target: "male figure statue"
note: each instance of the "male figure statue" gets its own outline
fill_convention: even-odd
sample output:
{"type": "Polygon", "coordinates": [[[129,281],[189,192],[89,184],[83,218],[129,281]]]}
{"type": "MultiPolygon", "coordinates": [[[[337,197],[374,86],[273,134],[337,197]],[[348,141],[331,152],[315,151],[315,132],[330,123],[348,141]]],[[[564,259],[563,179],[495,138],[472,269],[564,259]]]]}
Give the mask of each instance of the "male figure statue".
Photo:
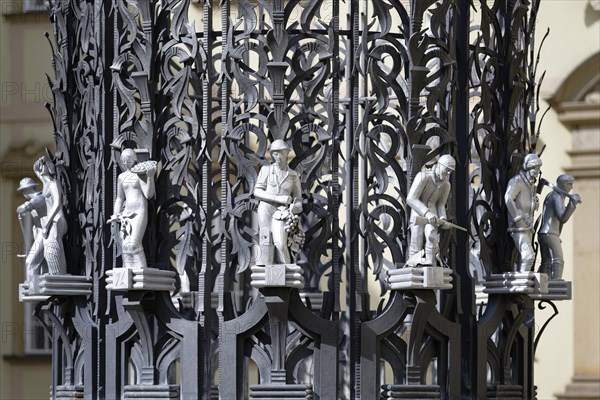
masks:
{"type": "Polygon", "coordinates": [[[24,240],[24,253],[22,257],[26,256],[37,241],[41,240],[40,232],[42,228],[40,219],[46,215],[46,204],[42,192],[37,190],[37,185],[32,178],[26,177],[21,180],[18,190],[25,197],[26,201],[17,208],[17,212],[24,240]]]}
{"type": "Polygon", "coordinates": [[[273,159],[273,163],[260,169],[254,189],[254,196],[260,200],[258,208],[259,238],[259,253],[256,258],[256,265],[262,266],[274,263],[273,246],[276,251],[279,263],[287,264],[292,262],[288,246],[288,233],[286,229],[286,218],[289,210],[292,214],[300,214],[302,210],[300,176],[288,166],[288,156],[290,148],[284,140],[276,139],[271,144],[269,150],[273,159]]]}
{"type": "Polygon", "coordinates": [[[539,200],[536,194],[536,189],[535,184],[540,172],[542,162],[538,156],[534,154],[529,154],[524,158],[520,172],[510,179],[504,197],[508,213],[508,231],[512,237],[519,254],[519,264],[518,268],[519,272],[528,272],[532,270],[535,254],[533,248],[534,218],[534,213],[539,207],[539,200]]]}
{"type": "Polygon", "coordinates": [[[545,198],[543,207],[541,227],[538,234],[538,240],[540,245],[542,261],[539,272],[548,274],[550,279],[562,279],[564,264],[563,252],[560,238],[560,234],[563,224],[566,223],[573,213],[577,204],[580,200],[580,196],[577,193],[569,195],[569,201],[565,208],[564,199],[573,187],[574,178],[568,174],[562,174],[557,179],[557,186],[559,190],[552,190],[545,198]]]}
{"type": "Polygon", "coordinates": [[[411,207],[410,224],[411,236],[406,266],[427,265],[434,265],[439,252],[438,227],[450,228],[446,221],[446,208],[451,186],[449,180],[451,172],[455,170],[456,163],[453,157],[449,155],[442,155],[431,169],[419,172],[412,183],[407,198],[407,203],[411,207]]]}

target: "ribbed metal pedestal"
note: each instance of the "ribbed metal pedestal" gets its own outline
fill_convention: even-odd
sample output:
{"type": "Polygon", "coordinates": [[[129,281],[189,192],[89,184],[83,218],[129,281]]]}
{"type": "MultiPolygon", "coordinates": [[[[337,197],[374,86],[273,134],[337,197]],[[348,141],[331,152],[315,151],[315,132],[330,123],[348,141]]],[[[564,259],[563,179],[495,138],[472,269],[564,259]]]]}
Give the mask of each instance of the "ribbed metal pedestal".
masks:
{"type": "Polygon", "coordinates": [[[56,400],[67,400],[84,399],[84,385],[60,385],[56,387],[56,400]]]}
{"type": "Polygon", "coordinates": [[[170,399],[180,399],[180,390],[179,385],[128,385],[124,387],[123,399],[142,399],[147,400],[170,399]]]}
{"type": "Polygon", "coordinates": [[[441,399],[441,391],[439,385],[406,385],[384,384],[382,386],[381,399],[441,399]]]}
{"type": "Polygon", "coordinates": [[[300,384],[259,384],[259,385],[250,385],[250,400],[294,400],[298,399],[311,400],[313,399],[313,394],[312,385],[300,384]]]}

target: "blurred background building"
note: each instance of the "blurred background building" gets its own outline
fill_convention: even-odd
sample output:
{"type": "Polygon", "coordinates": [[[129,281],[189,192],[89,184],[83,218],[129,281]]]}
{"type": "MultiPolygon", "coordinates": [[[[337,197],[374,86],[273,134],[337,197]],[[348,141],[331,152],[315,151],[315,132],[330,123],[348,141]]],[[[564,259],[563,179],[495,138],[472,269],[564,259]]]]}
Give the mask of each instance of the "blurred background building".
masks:
{"type": "MultiPolygon", "coordinates": [[[[565,279],[573,281],[573,301],[556,302],[559,312],[545,331],[536,352],[535,379],[540,400],[559,398],[600,398],[600,173],[600,0],[543,0],[539,16],[536,41],[539,45],[548,26],[550,33],[542,48],[539,71],[547,71],[540,91],[547,102],[541,105],[542,110],[552,105],[542,124],[542,140],[547,147],[542,155],[544,177],[552,181],[561,173],[567,171],[576,178],[575,189],[583,200],[562,235],[565,252],[565,279]]],[[[43,34],[52,31],[42,0],[0,0],[0,41],[0,244],[1,248],[0,299],[1,347],[0,368],[0,399],[47,399],[51,380],[51,362],[49,342],[40,325],[31,318],[32,306],[18,302],[18,283],[23,281],[23,260],[16,256],[22,252],[22,237],[15,210],[24,200],[17,190],[21,178],[33,175],[31,167],[47,146],[52,148],[52,125],[44,104],[53,99],[45,74],[51,74],[51,49],[43,34]]],[[[540,327],[553,312],[547,308],[537,312],[536,324],[540,327]]]]}

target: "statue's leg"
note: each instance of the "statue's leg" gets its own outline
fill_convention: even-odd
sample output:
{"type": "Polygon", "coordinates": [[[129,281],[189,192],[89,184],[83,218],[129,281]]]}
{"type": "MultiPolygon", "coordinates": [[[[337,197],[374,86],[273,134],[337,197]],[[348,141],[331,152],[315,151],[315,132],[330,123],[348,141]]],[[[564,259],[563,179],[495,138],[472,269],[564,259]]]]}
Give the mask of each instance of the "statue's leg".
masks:
{"type": "Polygon", "coordinates": [[[49,273],[53,275],[60,275],[61,273],[60,257],[61,248],[56,240],[47,240],[44,245],[44,257],[47,263],[48,267],[49,273]]]}
{"type": "Polygon", "coordinates": [[[29,251],[25,260],[26,282],[30,282],[34,275],[39,275],[41,272],[41,265],[44,260],[44,248],[43,235],[41,233],[37,236],[29,251]]]}
{"type": "Polygon", "coordinates": [[[291,259],[288,248],[287,243],[287,233],[285,229],[285,221],[281,220],[277,220],[273,219],[271,226],[271,232],[273,240],[274,245],[277,253],[279,262],[288,264],[291,263],[291,259]]]}
{"type": "Polygon", "coordinates": [[[28,213],[20,214],[18,217],[23,235],[24,241],[24,249],[23,254],[27,254],[33,245],[34,241],[34,237],[33,228],[34,230],[33,218],[30,212],[26,212],[28,213]]]}
{"type": "Polygon", "coordinates": [[[562,279],[564,268],[564,259],[562,247],[562,242],[559,236],[555,235],[552,235],[551,240],[551,250],[552,254],[550,279],[562,279]]]}
{"type": "Polygon", "coordinates": [[[271,234],[271,228],[272,218],[275,208],[267,203],[261,202],[258,207],[257,213],[258,217],[259,239],[258,237],[259,243],[256,250],[256,265],[259,266],[269,265],[273,263],[274,249],[271,234]]]}
{"type": "Polygon", "coordinates": [[[410,236],[410,242],[407,256],[407,260],[416,254],[423,250],[424,232],[424,225],[411,225],[410,230],[411,235],[410,236]]]}
{"type": "Polygon", "coordinates": [[[540,245],[541,257],[541,264],[538,272],[543,273],[550,274],[551,272],[552,257],[551,250],[551,240],[548,235],[544,234],[538,235],[538,240],[540,245]]]}
{"type": "Polygon", "coordinates": [[[428,223],[425,227],[425,236],[426,240],[425,249],[425,258],[434,266],[436,258],[439,251],[438,238],[438,231],[436,227],[428,223]]]}
{"type": "Polygon", "coordinates": [[[272,264],[273,258],[273,251],[271,243],[271,235],[270,228],[263,228],[265,227],[259,229],[259,244],[256,251],[256,266],[262,266],[272,264]]]}
{"type": "Polygon", "coordinates": [[[145,268],[147,267],[145,255],[141,244],[131,240],[126,240],[123,244],[122,258],[123,260],[123,267],[128,268],[145,268]]]}
{"type": "Polygon", "coordinates": [[[518,241],[518,246],[520,254],[520,261],[519,272],[529,272],[532,270],[534,259],[535,253],[532,246],[532,235],[529,233],[522,233],[517,233],[519,238],[518,241]]]}

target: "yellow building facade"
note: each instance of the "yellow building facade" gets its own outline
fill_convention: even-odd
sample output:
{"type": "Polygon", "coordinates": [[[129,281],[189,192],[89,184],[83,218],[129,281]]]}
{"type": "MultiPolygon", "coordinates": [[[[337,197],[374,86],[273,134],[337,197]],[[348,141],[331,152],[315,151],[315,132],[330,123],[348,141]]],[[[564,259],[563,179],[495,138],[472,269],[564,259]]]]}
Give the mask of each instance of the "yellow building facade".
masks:
{"type": "MultiPolygon", "coordinates": [[[[565,253],[565,279],[573,281],[573,301],[556,302],[559,312],[545,331],[536,352],[535,381],[538,388],[538,399],[567,398],[600,398],[600,275],[600,55],[600,5],[594,0],[544,0],[541,5],[538,23],[539,44],[547,26],[551,30],[543,48],[539,71],[547,70],[541,92],[553,108],[547,113],[542,126],[542,140],[547,146],[542,157],[544,176],[551,181],[562,172],[567,171],[576,177],[575,191],[581,194],[583,201],[562,234],[565,253]]],[[[2,333],[0,365],[0,399],[48,399],[52,360],[42,346],[32,346],[30,338],[38,335],[26,321],[23,304],[18,302],[18,284],[23,280],[22,259],[16,257],[23,245],[15,208],[24,201],[16,189],[22,176],[34,176],[30,167],[46,146],[52,147],[52,124],[43,103],[53,101],[45,74],[51,74],[51,50],[44,36],[45,32],[53,32],[45,12],[26,12],[25,0],[3,1],[0,22],[0,154],[0,237],[2,264],[0,283],[0,317],[2,333]]],[[[539,327],[552,313],[547,309],[536,312],[536,323],[539,327]]]]}

